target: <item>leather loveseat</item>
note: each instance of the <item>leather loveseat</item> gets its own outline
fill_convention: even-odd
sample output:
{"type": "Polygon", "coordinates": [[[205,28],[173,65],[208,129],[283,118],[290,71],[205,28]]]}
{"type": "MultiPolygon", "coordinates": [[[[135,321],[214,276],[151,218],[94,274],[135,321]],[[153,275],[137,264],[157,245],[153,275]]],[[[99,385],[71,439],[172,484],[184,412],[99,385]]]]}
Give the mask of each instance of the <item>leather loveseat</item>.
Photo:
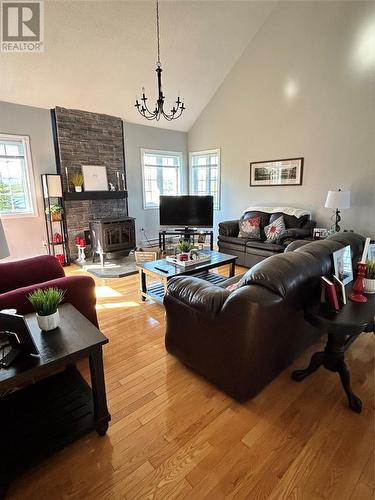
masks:
{"type": "Polygon", "coordinates": [[[287,367],[309,346],[318,339],[319,333],[304,320],[303,306],[310,301],[318,299],[320,294],[320,276],[331,275],[333,271],[332,252],[347,245],[351,245],[353,261],[358,262],[363,250],[364,238],[354,233],[340,233],[328,239],[308,243],[294,251],[276,255],[256,265],[241,277],[235,290],[230,292],[226,287],[233,279],[219,287],[195,277],[177,277],[170,280],[164,300],[166,312],[166,331],[165,344],[168,351],[235,399],[242,401],[254,396],[283,370],[287,367]]]}
{"type": "Polygon", "coordinates": [[[226,221],[219,223],[218,247],[220,252],[238,256],[236,264],[250,268],[255,264],[273,255],[284,252],[285,248],[293,241],[311,237],[316,223],[310,219],[310,215],[302,210],[285,207],[281,207],[267,211],[252,209],[245,211],[239,220],[226,221]],[[254,218],[259,218],[260,226],[260,234],[258,239],[247,237],[240,237],[240,222],[254,218]],[[266,241],[266,236],[264,232],[264,228],[279,218],[282,214],[285,226],[285,230],[280,234],[274,242],[270,242],[266,241]],[[301,216],[290,215],[294,212],[301,216]]]}

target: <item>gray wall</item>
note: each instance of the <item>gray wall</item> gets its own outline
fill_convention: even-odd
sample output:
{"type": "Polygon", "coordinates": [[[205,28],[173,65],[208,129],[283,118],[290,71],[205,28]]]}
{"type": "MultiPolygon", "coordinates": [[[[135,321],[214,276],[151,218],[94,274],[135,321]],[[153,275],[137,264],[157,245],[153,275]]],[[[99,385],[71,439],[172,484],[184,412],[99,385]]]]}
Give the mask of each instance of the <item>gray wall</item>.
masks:
{"type": "Polygon", "coordinates": [[[314,212],[319,224],[326,227],[330,225],[331,210],[323,208],[327,190],[340,188],[352,190],[352,208],[342,212],[342,228],[353,229],[365,235],[374,235],[374,173],[374,47],[370,37],[375,5],[371,2],[297,2],[279,2],[189,132],[189,151],[221,148],[222,174],[222,210],[216,214],[216,221],[238,217],[248,205],[285,205],[309,208],[314,212]],[[294,157],[305,156],[305,164],[303,185],[299,187],[249,187],[249,162],[294,157]]]}
{"type": "Polygon", "coordinates": [[[42,241],[46,239],[40,176],[43,173],[55,173],[56,168],[49,110],[4,102],[0,100],[0,133],[29,136],[33,163],[38,209],[38,217],[15,218],[3,219],[3,223],[11,254],[10,260],[39,255],[45,253],[42,241]]]}
{"type": "Polygon", "coordinates": [[[159,221],[159,213],[157,209],[143,210],[143,197],[141,167],[141,148],[183,152],[184,166],[182,180],[182,193],[187,193],[188,185],[187,150],[187,133],[134,124],[130,123],[124,123],[125,147],[125,153],[127,180],[129,195],[129,215],[136,218],[137,242],[139,246],[146,239],[140,229],[143,228],[148,238],[151,239],[158,237],[159,221]]]}

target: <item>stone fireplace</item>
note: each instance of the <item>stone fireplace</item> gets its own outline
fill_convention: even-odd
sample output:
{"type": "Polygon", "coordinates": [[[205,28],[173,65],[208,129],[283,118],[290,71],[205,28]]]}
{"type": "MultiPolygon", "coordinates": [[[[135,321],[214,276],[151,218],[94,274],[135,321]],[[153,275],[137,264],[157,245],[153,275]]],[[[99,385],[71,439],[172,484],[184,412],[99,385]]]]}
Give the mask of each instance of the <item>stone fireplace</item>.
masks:
{"type": "MultiPolygon", "coordinates": [[[[126,219],[128,215],[123,123],[120,118],[94,113],[57,107],[51,111],[54,136],[57,166],[62,179],[64,195],[64,208],[66,219],[70,252],[72,259],[76,258],[78,253],[75,241],[76,236],[84,237],[90,230],[90,221],[96,221],[100,219],[126,219]],[[99,191],[75,193],[70,181],[71,174],[75,172],[81,172],[82,165],[97,165],[106,167],[108,183],[115,186],[116,191],[99,191]]],[[[135,241],[133,237],[132,248],[135,248],[135,241]]],[[[130,249],[128,244],[125,250],[130,249]]]]}

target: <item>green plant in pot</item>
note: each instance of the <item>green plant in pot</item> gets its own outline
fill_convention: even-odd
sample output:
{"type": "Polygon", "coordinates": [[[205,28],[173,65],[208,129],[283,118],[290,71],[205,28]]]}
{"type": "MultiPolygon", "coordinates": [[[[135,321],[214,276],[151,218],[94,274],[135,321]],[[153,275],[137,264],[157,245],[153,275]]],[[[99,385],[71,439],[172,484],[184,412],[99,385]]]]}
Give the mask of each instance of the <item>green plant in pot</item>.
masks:
{"type": "Polygon", "coordinates": [[[70,180],[74,186],[76,192],[82,192],[82,188],[84,180],[83,174],[79,172],[76,172],[72,174],[71,173],[70,180]]]}
{"type": "Polygon", "coordinates": [[[48,216],[50,214],[52,222],[53,221],[62,221],[63,207],[58,204],[53,204],[49,206],[51,207],[47,207],[45,211],[45,212],[48,216]]]}
{"type": "Polygon", "coordinates": [[[54,287],[50,287],[45,289],[37,289],[28,295],[27,298],[31,303],[35,310],[39,327],[44,331],[49,331],[58,327],[60,318],[59,315],[58,306],[64,300],[65,291],[54,287]]]}
{"type": "Polygon", "coordinates": [[[368,293],[375,293],[375,260],[368,260],[366,266],[366,272],[364,282],[365,292],[368,293]]]}
{"type": "Polygon", "coordinates": [[[193,247],[193,246],[190,241],[186,240],[181,240],[178,246],[178,248],[180,252],[180,260],[188,260],[189,258],[189,254],[193,247]]]}

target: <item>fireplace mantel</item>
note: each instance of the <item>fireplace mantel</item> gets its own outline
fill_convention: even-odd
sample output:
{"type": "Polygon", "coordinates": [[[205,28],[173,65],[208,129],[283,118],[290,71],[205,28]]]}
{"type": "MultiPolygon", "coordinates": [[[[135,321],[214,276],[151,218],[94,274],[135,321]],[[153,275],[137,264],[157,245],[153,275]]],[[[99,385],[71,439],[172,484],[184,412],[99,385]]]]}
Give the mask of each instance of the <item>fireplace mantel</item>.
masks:
{"type": "Polygon", "coordinates": [[[64,193],[64,200],[96,200],[119,199],[125,199],[128,197],[128,193],[125,189],[121,191],[92,191],[72,192],[74,191],[64,193]]]}

